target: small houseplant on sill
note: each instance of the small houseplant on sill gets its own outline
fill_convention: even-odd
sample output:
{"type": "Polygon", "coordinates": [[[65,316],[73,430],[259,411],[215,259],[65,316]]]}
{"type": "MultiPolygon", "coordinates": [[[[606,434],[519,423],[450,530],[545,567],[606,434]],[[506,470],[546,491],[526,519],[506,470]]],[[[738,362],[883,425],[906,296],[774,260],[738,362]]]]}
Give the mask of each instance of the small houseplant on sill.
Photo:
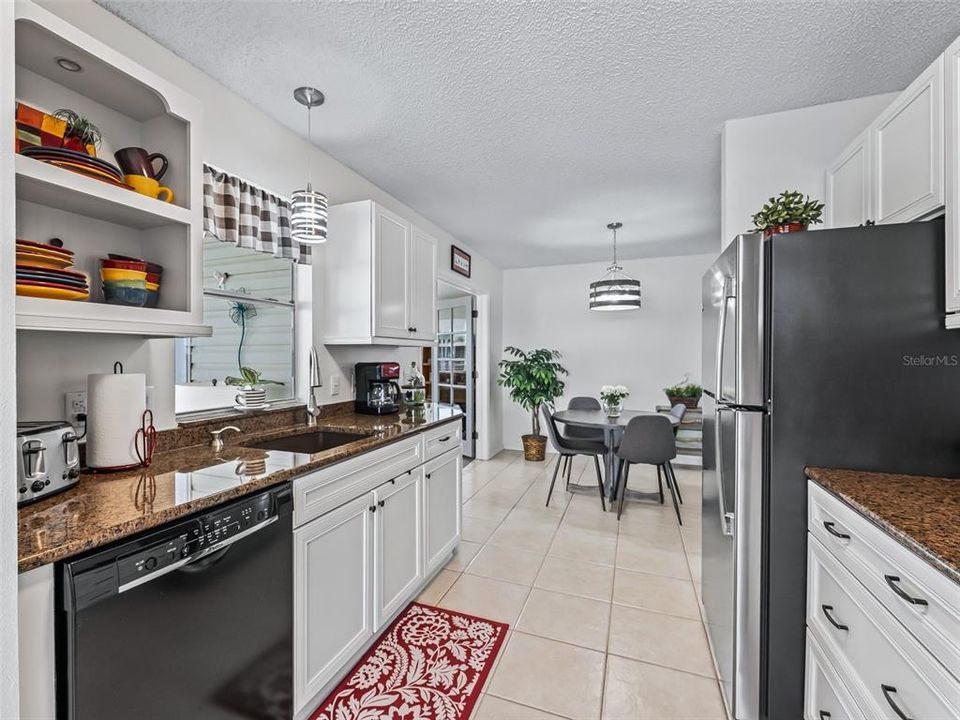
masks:
{"type": "Polygon", "coordinates": [[[622,412],[623,406],[623,400],[630,395],[628,388],[622,385],[603,385],[600,391],[600,397],[602,408],[608,417],[614,418],[619,417],[622,412]]]}
{"type": "Polygon", "coordinates": [[[804,231],[812,224],[821,223],[824,204],[816,200],[812,200],[798,191],[784,191],[777,197],[771,197],[756,214],[751,217],[756,229],[763,232],[765,237],[775,234],[804,231]]]}
{"type": "Polygon", "coordinates": [[[689,409],[693,409],[698,406],[702,393],[702,386],[688,382],[685,378],[682,383],[663,389],[669,400],[671,407],[677,404],[683,404],[689,409]]]}
{"type": "Polygon", "coordinates": [[[504,358],[499,362],[500,374],[496,380],[499,385],[509,389],[511,399],[532,414],[532,433],[521,437],[526,461],[543,461],[545,456],[546,438],[540,433],[540,408],[543,404],[552,402],[563,393],[565,385],[559,376],[569,374],[557,361],[560,357],[560,352],[550,349],[536,349],[528,352],[508,345],[504,352],[512,358],[504,358]]]}

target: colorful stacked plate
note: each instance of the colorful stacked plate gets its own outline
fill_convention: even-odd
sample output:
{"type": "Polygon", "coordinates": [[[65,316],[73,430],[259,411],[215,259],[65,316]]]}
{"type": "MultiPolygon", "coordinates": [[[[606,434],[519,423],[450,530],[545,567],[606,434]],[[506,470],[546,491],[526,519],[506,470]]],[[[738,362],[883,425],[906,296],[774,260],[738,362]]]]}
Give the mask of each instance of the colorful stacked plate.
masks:
{"type": "Polygon", "coordinates": [[[68,149],[52,147],[26,147],[21,150],[22,155],[51,164],[101,180],[120,187],[128,187],[123,181],[123,175],[119,168],[106,160],[68,149]]]}
{"type": "Polygon", "coordinates": [[[83,273],[66,269],[73,264],[73,252],[58,245],[47,244],[21,239],[16,239],[16,295],[67,300],[85,300],[89,298],[89,286],[87,276],[83,273]]]}

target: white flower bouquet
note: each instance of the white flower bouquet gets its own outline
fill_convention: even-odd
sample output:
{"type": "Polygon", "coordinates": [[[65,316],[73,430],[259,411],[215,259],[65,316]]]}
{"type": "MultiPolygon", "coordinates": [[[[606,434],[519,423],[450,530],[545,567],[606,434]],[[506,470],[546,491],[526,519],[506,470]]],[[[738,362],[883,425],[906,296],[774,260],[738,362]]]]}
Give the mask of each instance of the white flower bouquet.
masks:
{"type": "Polygon", "coordinates": [[[628,388],[623,385],[603,385],[600,390],[600,397],[603,402],[613,405],[620,404],[630,393],[628,388]]]}

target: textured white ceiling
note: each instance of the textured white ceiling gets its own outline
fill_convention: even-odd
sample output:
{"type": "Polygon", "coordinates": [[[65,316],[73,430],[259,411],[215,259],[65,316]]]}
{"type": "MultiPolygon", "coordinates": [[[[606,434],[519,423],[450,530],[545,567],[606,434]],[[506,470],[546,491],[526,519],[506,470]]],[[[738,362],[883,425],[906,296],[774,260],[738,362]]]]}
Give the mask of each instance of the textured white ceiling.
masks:
{"type": "Polygon", "coordinates": [[[304,110],[291,99],[292,88],[308,83],[324,90],[328,103],[314,114],[316,144],[503,267],[590,261],[609,258],[608,220],[625,223],[619,238],[625,258],[714,251],[719,245],[719,133],[724,120],[901,89],[960,33],[960,2],[859,0],[730,0],[618,2],[457,2],[453,0],[350,2],[140,2],[96,0],[299,133],[305,134],[304,110]]]}

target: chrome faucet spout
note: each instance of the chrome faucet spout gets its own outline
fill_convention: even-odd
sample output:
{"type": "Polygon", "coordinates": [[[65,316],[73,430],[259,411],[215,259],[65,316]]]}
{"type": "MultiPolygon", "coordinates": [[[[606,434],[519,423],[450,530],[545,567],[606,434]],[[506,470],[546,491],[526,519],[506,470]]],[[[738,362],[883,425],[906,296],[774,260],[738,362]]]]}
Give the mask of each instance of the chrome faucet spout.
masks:
{"type": "Polygon", "coordinates": [[[316,426],[320,411],[316,403],[315,393],[315,389],[322,386],[322,382],[320,374],[318,355],[315,347],[311,347],[309,353],[308,384],[308,393],[306,413],[307,413],[307,425],[311,427],[316,426]]]}

